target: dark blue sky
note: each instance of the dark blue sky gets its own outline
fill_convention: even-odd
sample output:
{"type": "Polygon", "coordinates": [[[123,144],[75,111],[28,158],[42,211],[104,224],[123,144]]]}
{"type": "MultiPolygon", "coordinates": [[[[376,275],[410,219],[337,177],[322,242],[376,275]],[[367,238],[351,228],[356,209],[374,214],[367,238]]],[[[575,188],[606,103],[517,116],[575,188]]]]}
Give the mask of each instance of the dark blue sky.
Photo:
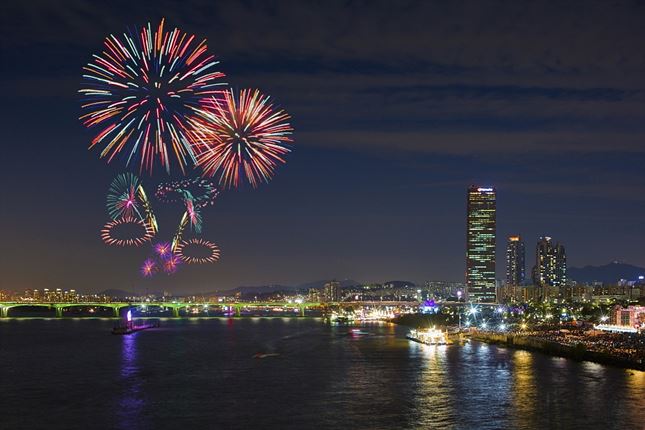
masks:
{"type": "MultiPolygon", "coordinates": [[[[465,265],[465,195],[469,183],[493,185],[498,189],[498,276],[503,276],[504,237],[512,233],[525,236],[529,271],[537,236],[547,234],[566,245],[570,265],[602,264],[615,259],[645,266],[645,6],[639,2],[483,2],[326,2],[12,1],[0,5],[2,112],[2,178],[0,288],[161,289],[183,292],[273,283],[296,284],[323,278],[352,278],[360,281],[462,279],[465,265]],[[217,205],[205,212],[205,237],[219,243],[223,254],[219,264],[185,268],[173,277],[139,278],[138,269],[149,250],[106,248],[97,235],[106,218],[105,192],[122,165],[108,165],[86,146],[93,135],[78,122],[81,67],[101,48],[104,36],[152,21],[153,25],[164,15],[168,25],[208,39],[209,50],[218,56],[227,81],[236,88],[257,87],[273,96],[294,118],[296,149],[268,186],[222,193],[217,205]]],[[[161,237],[171,236],[181,211],[155,202],[161,218],[161,237]]],[[[150,190],[165,177],[145,178],[150,190]]]]}

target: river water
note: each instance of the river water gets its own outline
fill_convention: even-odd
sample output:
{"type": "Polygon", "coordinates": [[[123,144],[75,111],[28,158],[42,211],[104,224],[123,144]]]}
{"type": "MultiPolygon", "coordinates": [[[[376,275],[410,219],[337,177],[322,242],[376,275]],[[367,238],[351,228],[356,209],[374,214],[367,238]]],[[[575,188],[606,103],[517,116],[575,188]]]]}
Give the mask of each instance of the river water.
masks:
{"type": "Polygon", "coordinates": [[[0,429],[252,429],[405,429],[428,428],[457,429],[536,429],[645,428],[645,373],[477,343],[430,347],[405,340],[405,328],[388,324],[362,326],[367,335],[351,335],[347,327],[331,327],[311,318],[164,319],[160,328],[125,336],[110,335],[114,320],[86,319],[0,319],[0,429]],[[271,354],[262,359],[253,357],[258,353],[271,354]]]}

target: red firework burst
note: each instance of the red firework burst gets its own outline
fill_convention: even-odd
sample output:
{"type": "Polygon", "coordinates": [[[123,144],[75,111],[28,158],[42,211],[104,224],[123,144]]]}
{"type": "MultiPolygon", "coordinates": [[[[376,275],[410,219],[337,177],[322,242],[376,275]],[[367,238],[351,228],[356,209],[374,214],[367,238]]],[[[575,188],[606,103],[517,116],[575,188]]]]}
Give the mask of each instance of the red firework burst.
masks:
{"type": "Polygon", "coordinates": [[[223,98],[211,97],[202,109],[195,109],[198,118],[189,120],[196,131],[201,137],[195,147],[197,163],[203,170],[205,176],[217,176],[221,185],[227,188],[238,187],[244,178],[255,188],[262,182],[268,182],[273,176],[277,166],[285,162],[285,156],[291,151],[290,145],[293,129],[289,122],[290,116],[282,110],[276,110],[270,102],[270,98],[262,94],[257,90],[246,90],[242,89],[237,97],[232,90],[225,92],[223,98]]]}
{"type": "Polygon", "coordinates": [[[173,158],[182,172],[195,161],[191,145],[194,139],[192,128],[188,127],[186,117],[206,99],[221,92],[223,73],[214,70],[219,62],[207,50],[206,40],[196,44],[195,36],[184,33],[177,28],[165,32],[163,19],[154,31],[149,22],[136,36],[124,33],[121,38],[111,34],[105,39],[103,52],[93,56],[92,61],[83,68],[85,85],[79,92],[83,97],[82,108],[84,113],[80,118],[86,127],[101,127],[89,147],[101,147],[101,156],[111,161],[119,154],[128,165],[133,161],[138,160],[140,171],[146,171],[152,174],[154,164],[158,163],[169,173],[173,158]]]}

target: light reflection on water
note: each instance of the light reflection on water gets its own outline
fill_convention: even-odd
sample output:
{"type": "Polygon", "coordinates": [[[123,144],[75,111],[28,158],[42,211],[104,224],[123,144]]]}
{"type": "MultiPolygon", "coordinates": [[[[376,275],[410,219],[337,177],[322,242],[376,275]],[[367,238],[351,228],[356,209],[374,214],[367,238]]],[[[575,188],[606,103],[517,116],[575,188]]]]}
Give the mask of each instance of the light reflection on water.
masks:
{"type": "Polygon", "coordinates": [[[339,429],[444,428],[448,429],[539,428],[638,428],[644,420],[645,372],[629,371],[586,362],[580,363],[539,354],[477,343],[432,347],[404,339],[405,329],[391,324],[369,324],[360,328],[368,334],[352,334],[351,327],[328,327],[319,320],[289,318],[225,319],[165,320],[160,328],[120,337],[109,334],[113,321],[32,320],[0,324],[0,362],[3,387],[0,398],[6,428],[86,429],[91,428],[137,429],[220,428],[339,429]],[[275,354],[263,359],[253,358],[258,352],[275,354]]]}
{"type": "Polygon", "coordinates": [[[513,407],[517,412],[514,424],[516,428],[531,428],[536,421],[534,404],[536,400],[535,398],[536,388],[535,376],[533,372],[533,353],[526,351],[519,350],[513,352],[513,381],[511,386],[513,407]]]}
{"type": "Polygon", "coordinates": [[[137,360],[137,338],[140,333],[136,333],[129,335],[122,335],[121,360],[120,379],[119,384],[121,391],[117,411],[121,428],[137,428],[138,425],[143,427],[141,412],[143,409],[145,400],[141,391],[141,384],[140,369],[137,360]]]}

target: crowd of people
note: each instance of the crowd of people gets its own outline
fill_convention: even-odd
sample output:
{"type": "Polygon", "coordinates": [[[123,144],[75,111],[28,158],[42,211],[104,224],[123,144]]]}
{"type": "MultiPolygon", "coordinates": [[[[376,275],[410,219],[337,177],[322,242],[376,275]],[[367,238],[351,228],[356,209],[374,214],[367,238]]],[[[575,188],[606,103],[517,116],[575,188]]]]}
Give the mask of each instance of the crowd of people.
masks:
{"type": "Polygon", "coordinates": [[[616,333],[604,332],[597,330],[586,330],[582,328],[570,328],[566,329],[556,329],[536,330],[525,334],[531,337],[542,339],[573,347],[579,347],[580,344],[588,351],[604,353],[620,358],[641,363],[645,363],[645,335],[636,333],[616,333]]]}

